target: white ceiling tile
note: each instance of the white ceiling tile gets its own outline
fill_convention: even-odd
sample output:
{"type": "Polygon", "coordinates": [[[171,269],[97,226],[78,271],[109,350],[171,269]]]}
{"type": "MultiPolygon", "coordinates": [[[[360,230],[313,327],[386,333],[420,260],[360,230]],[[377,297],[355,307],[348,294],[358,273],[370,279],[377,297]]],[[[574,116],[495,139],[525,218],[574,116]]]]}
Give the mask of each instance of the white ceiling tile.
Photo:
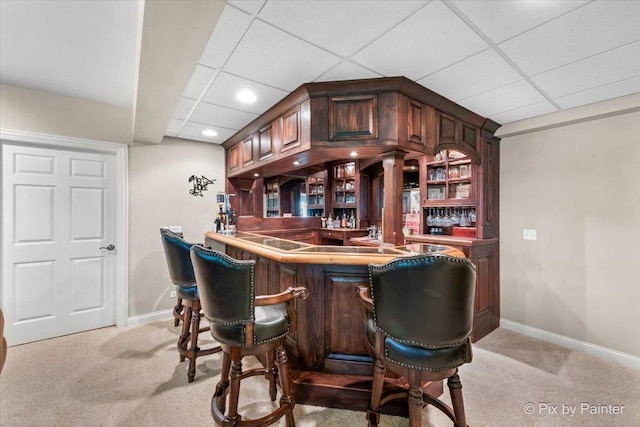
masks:
{"type": "Polygon", "coordinates": [[[418,81],[418,83],[454,101],[468,97],[521,80],[522,76],[497,53],[490,49],[451,66],[418,81]]]}
{"type": "Polygon", "coordinates": [[[171,120],[168,127],[166,131],[167,134],[175,134],[179,133],[185,121],[184,120],[176,119],[171,119],[171,120]]]}
{"type": "Polygon", "coordinates": [[[206,129],[212,129],[212,126],[191,122],[187,122],[178,136],[188,139],[196,139],[202,141],[222,143],[236,133],[236,130],[221,128],[214,128],[218,135],[211,137],[207,137],[202,134],[202,131],[206,129]]]}
{"type": "Polygon", "coordinates": [[[503,124],[549,113],[556,112],[558,109],[546,100],[541,102],[496,114],[490,116],[490,118],[498,123],[503,124]]]}
{"type": "Polygon", "coordinates": [[[221,68],[225,63],[249,26],[252,20],[251,16],[233,7],[226,5],[212,34],[199,62],[213,68],[221,68]]]}
{"type": "Polygon", "coordinates": [[[370,78],[378,78],[382,76],[380,75],[348,61],[344,61],[324,74],[316,80],[321,82],[330,81],[335,81],[370,78]]]}
{"type": "Polygon", "coordinates": [[[405,76],[411,79],[418,79],[483,50],[487,48],[487,44],[454,13],[447,7],[440,2],[432,2],[353,56],[352,60],[380,73],[387,76],[405,76]]]}
{"type": "Polygon", "coordinates": [[[498,43],[551,20],[588,3],[589,0],[580,1],[562,0],[564,1],[552,0],[522,1],[506,0],[485,0],[479,1],[457,0],[451,2],[486,35],[494,42],[498,43]]]}
{"type": "Polygon", "coordinates": [[[179,102],[174,113],[173,118],[178,119],[187,119],[192,109],[196,103],[196,100],[191,99],[182,97],[179,102]]]}
{"type": "Polygon", "coordinates": [[[589,89],[554,99],[554,101],[564,109],[566,109],[589,104],[619,97],[635,93],[640,92],[640,77],[635,77],[606,85],[589,89]]]}
{"type": "Polygon", "coordinates": [[[256,114],[250,113],[208,103],[204,102],[200,102],[190,117],[189,120],[193,122],[215,126],[221,126],[233,129],[238,130],[259,116],[256,114]]]}
{"type": "Polygon", "coordinates": [[[227,4],[232,5],[244,11],[249,14],[255,14],[259,11],[263,4],[264,4],[265,0],[227,0],[227,4]]]}
{"type": "Polygon", "coordinates": [[[225,66],[225,71],[273,86],[291,91],[300,85],[317,77],[318,71],[328,69],[339,61],[338,57],[305,42],[261,21],[255,20],[225,66]]]}
{"type": "Polygon", "coordinates": [[[576,92],[626,79],[640,75],[640,41],[632,44],[597,55],[588,58],[550,71],[533,77],[536,84],[550,96],[554,98],[576,92]]]}
{"type": "Polygon", "coordinates": [[[471,110],[485,117],[544,101],[546,99],[534,87],[525,80],[521,81],[488,91],[481,94],[458,101],[458,103],[471,110]]]}
{"type": "Polygon", "coordinates": [[[206,102],[256,114],[261,114],[287,95],[289,92],[268,86],[222,72],[216,78],[203,99],[206,102]],[[236,98],[236,94],[241,90],[249,90],[257,95],[257,102],[248,104],[240,102],[236,98]]]}
{"type": "Polygon", "coordinates": [[[632,42],[640,40],[640,1],[596,1],[506,42],[498,46],[521,68],[531,76],[632,42]]]}
{"type": "Polygon", "coordinates": [[[133,108],[136,82],[138,15],[142,10],[136,1],[94,1],[90,2],[72,1],[0,1],[0,82],[8,84],[113,105],[124,108],[133,108]]]}
{"type": "Polygon", "coordinates": [[[337,54],[344,56],[352,53],[363,46],[386,29],[390,28],[418,7],[425,4],[424,0],[412,1],[399,1],[380,0],[373,3],[369,1],[350,1],[269,1],[260,12],[259,17],[272,24],[288,32],[337,54]]]}
{"type": "Polygon", "coordinates": [[[184,91],[183,96],[194,99],[199,99],[211,81],[217,73],[217,71],[208,67],[200,65],[197,65],[187,86],[184,91]]]}

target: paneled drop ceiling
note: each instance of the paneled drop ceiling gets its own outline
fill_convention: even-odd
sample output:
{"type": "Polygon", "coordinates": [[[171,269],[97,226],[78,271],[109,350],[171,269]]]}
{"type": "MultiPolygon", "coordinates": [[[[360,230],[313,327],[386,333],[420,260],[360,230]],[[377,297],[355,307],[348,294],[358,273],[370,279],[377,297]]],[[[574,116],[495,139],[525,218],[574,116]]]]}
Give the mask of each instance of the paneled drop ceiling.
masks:
{"type": "Polygon", "coordinates": [[[229,0],[166,130],[166,135],[217,143],[224,141],[302,83],[403,75],[479,114],[503,124],[561,110],[640,92],[640,1],[545,1],[541,0],[499,1],[438,1],[329,1],[229,0]],[[256,94],[257,101],[247,105],[236,100],[236,92],[247,88],[256,94]],[[212,128],[218,135],[206,138],[201,132],[212,128]]]}
{"type": "Polygon", "coordinates": [[[239,0],[217,1],[65,0],[31,1],[0,0],[0,83],[112,105],[130,110],[133,123],[132,141],[159,143],[165,135],[220,144],[301,84],[308,82],[398,76],[405,76],[479,114],[502,124],[640,92],[640,0],[506,0],[352,0],[239,0]],[[238,90],[250,89],[258,99],[251,104],[236,100],[238,90]],[[201,133],[209,128],[218,134],[209,138],[201,133]]]}

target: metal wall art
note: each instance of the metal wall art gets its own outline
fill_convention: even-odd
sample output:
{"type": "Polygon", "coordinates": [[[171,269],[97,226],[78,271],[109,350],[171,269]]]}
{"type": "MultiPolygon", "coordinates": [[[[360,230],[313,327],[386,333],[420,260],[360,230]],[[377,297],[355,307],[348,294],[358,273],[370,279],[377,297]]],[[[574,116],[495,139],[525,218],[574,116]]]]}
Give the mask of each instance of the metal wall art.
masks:
{"type": "Polygon", "coordinates": [[[202,176],[192,175],[188,181],[193,183],[193,188],[188,192],[195,197],[198,196],[203,197],[202,192],[208,190],[207,185],[215,183],[216,179],[211,180],[202,175],[202,176]]]}

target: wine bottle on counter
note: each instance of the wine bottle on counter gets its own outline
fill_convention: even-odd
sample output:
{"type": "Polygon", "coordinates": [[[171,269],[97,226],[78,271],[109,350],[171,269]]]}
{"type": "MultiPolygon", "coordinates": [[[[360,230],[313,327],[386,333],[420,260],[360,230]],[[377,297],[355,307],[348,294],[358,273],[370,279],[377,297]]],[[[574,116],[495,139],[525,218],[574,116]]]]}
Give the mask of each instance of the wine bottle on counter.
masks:
{"type": "Polygon", "coordinates": [[[347,228],[347,218],[346,211],[343,210],[343,215],[341,221],[341,228],[347,228]]]}

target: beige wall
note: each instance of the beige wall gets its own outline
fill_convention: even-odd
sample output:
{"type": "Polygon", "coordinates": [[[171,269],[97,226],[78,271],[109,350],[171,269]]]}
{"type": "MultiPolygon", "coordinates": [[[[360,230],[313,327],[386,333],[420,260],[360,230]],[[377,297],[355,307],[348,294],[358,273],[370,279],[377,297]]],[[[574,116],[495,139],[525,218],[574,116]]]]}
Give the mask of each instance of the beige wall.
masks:
{"type": "Polygon", "coordinates": [[[160,145],[133,145],[129,147],[129,317],[151,313],[173,307],[175,299],[169,299],[169,292],[175,289],[170,281],[158,230],[161,226],[181,225],[186,239],[193,242],[203,242],[205,232],[212,228],[216,208],[215,199],[216,192],[224,191],[224,149],[219,145],[169,138],[165,138],[160,145]],[[202,175],[217,181],[200,197],[195,197],[188,193],[191,186],[187,179],[192,175],[202,175]]]}
{"type": "Polygon", "coordinates": [[[133,117],[131,109],[116,107],[111,105],[79,99],[36,90],[32,90],[4,84],[0,84],[0,126],[5,129],[18,130],[44,134],[122,143],[131,143],[133,130],[133,117]]]}
{"type": "Polygon", "coordinates": [[[640,357],[640,154],[640,111],[503,138],[501,143],[500,240],[501,318],[640,357]],[[527,241],[522,239],[522,228],[537,229],[537,241],[527,241]]]}

